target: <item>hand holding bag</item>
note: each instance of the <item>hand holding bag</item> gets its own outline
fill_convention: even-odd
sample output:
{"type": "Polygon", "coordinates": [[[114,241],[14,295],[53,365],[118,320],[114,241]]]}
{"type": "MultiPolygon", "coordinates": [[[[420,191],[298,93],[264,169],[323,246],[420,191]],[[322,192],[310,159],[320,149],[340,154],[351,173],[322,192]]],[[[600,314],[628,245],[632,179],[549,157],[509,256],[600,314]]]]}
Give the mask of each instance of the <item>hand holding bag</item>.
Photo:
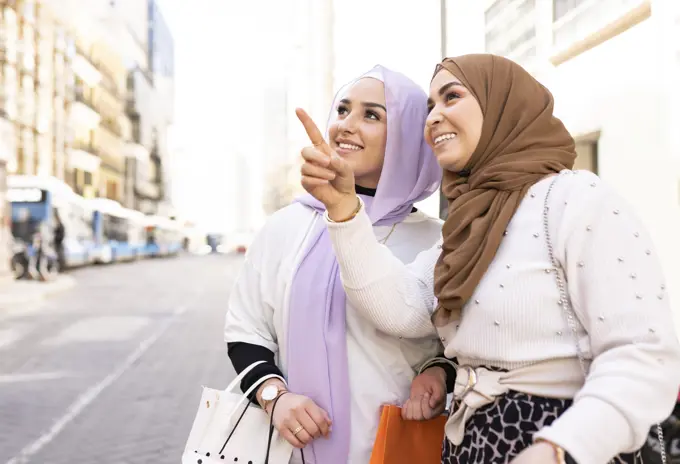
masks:
{"type": "Polygon", "coordinates": [[[280,377],[276,375],[266,375],[243,394],[233,392],[246,374],[265,361],[259,361],[251,365],[238,375],[229,385],[225,391],[216,390],[204,387],[198,410],[182,456],[182,464],[218,464],[238,462],[243,463],[288,464],[293,450],[292,445],[279,436],[266,412],[249,401],[250,395],[266,380],[280,377]]]}
{"type": "Polygon", "coordinates": [[[443,415],[426,421],[404,420],[401,415],[401,408],[395,405],[386,405],[382,407],[381,417],[375,442],[371,457],[370,464],[441,464],[441,450],[444,437],[444,429],[447,417],[443,415]]]}

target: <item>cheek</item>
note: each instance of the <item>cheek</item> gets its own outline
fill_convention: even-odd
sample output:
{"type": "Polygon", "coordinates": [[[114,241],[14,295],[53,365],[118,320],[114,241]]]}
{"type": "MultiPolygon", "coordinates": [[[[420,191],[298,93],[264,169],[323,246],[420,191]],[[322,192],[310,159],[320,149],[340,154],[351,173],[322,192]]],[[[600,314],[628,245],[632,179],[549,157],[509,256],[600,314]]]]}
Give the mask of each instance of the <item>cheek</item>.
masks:
{"type": "Polygon", "coordinates": [[[448,118],[462,133],[462,134],[468,141],[476,144],[481,134],[482,124],[482,118],[481,113],[478,108],[474,108],[471,103],[466,101],[467,102],[462,102],[449,110],[448,118]]]}
{"type": "Polygon", "coordinates": [[[466,130],[468,139],[472,149],[475,150],[480,140],[482,129],[483,121],[483,117],[479,111],[474,111],[466,121],[467,130],[466,130]]]}
{"type": "Polygon", "coordinates": [[[431,131],[429,127],[427,126],[426,126],[423,133],[425,142],[432,148],[434,148],[434,144],[432,139],[431,136],[431,131]]]}
{"type": "Polygon", "coordinates": [[[366,128],[363,132],[365,138],[372,148],[380,150],[384,150],[385,145],[386,141],[386,130],[385,126],[379,126],[375,126],[366,128]]]}
{"type": "Polygon", "coordinates": [[[368,131],[366,133],[366,137],[371,148],[372,162],[377,165],[381,165],[383,161],[384,157],[386,142],[386,131],[384,126],[380,127],[373,127],[368,131]]]}

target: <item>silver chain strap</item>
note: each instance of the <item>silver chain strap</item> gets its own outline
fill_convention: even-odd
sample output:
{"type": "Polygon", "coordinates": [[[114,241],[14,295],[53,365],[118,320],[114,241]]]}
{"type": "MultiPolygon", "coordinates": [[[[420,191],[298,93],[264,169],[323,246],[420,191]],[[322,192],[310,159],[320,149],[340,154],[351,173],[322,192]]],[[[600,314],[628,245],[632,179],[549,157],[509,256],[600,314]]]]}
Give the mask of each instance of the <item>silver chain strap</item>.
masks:
{"type": "MultiPolygon", "coordinates": [[[[544,200],[543,217],[543,224],[545,237],[552,268],[551,271],[555,276],[556,281],[560,296],[558,303],[566,317],[571,332],[575,343],[578,359],[585,378],[587,377],[588,371],[586,358],[579,343],[578,324],[575,312],[571,306],[567,293],[565,284],[561,274],[561,267],[555,256],[553,244],[550,236],[549,223],[549,197],[552,190],[557,181],[562,174],[558,174],[553,180],[549,186],[544,200]]],[[[663,431],[660,423],[656,424],[657,437],[659,442],[661,459],[662,464],[667,464],[667,459],[663,431]]]]}

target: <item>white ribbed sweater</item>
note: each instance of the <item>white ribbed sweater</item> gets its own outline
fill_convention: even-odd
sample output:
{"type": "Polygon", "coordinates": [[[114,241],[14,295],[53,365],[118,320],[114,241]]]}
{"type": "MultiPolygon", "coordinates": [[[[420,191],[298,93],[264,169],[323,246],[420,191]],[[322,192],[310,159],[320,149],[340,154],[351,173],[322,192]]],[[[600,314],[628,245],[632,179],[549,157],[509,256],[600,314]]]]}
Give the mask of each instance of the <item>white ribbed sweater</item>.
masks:
{"type": "MultiPolygon", "coordinates": [[[[640,448],[651,425],[667,417],[673,407],[680,382],[680,352],[661,270],[648,234],[627,204],[592,173],[581,171],[561,174],[550,196],[549,224],[555,254],[563,269],[571,303],[580,321],[580,341],[586,354],[594,358],[588,379],[569,411],[537,434],[565,447],[580,464],[605,463],[619,453],[640,448]]],[[[576,356],[575,343],[558,302],[559,294],[551,268],[543,228],[543,202],[552,177],[533,186],[513,217],[499,251],[463,313],[463,319],[440,331],[448,357],[456,356],[462,363],[494,366],[510,369],[549,359],[576,356]]],[[[341,224],[327,221],[348,298],[378,329],[397,336],[422,337],[435,330],[429,320],[435,301],[433,290],[434,268],[440,252],[438,246],[422,253],[413,264],[406,266],[375,240],[368,217],[362,212],[355,219],[341,224]]]]}

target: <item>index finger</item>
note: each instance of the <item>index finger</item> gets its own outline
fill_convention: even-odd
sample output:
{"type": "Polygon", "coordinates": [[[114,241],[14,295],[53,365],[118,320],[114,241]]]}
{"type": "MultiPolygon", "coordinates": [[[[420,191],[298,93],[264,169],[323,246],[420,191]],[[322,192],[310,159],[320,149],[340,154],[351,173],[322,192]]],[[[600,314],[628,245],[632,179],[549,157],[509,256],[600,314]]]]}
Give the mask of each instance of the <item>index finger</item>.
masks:
{"type": "Polygon", "coordinates": [[[310,116],[301,108],[296,108],[296,115],[304,127],[309,138],[313,145],[330,156],[330,149],[323,137],[322,134],[310,116]]]}

